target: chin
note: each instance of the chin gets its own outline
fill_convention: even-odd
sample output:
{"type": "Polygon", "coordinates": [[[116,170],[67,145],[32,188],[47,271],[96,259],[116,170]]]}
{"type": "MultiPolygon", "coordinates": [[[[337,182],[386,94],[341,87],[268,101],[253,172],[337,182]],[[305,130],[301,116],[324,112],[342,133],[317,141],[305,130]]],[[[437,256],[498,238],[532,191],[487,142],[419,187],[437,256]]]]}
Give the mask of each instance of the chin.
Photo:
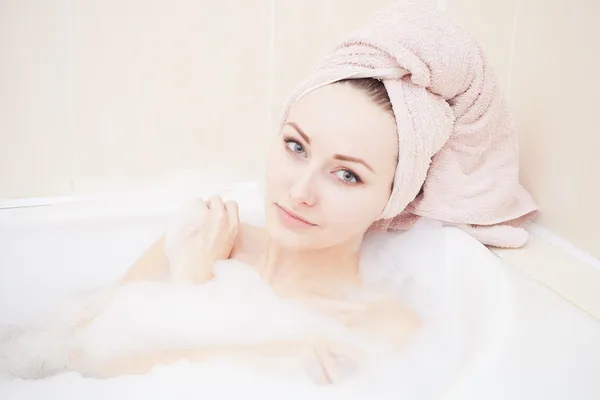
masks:
{"type": "Polygon", "coordinates": [[[267,215],[265,228],[271,241],[282,247],[297,250],[309,250],[322,247],[318,245],[319,241],[316,232],[305,232],[292,230],[284,226],[278,219],[275,214],[271,212],[267,215]]]}
{"type": "Polygon", "coordinates": [[[271,221],[267,221],[266,227],[270,240],[280,246],[297,250],[312,248],[311,243],[315,241],[311,234],[299,234],[284,227],[275,220],[271,221]]]}

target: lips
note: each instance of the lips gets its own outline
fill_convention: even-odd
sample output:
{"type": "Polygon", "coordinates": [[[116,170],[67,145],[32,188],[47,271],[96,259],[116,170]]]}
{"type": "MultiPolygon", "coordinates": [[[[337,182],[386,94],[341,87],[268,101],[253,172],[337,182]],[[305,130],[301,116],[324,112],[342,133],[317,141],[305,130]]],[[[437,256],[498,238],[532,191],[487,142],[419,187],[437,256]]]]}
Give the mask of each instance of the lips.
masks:
{"type": "Polygon", "coordinates": [[[275,204],[278,210],[280,215],[286,224],[287,225],[293,225],[297,227],[311,227],[317,225],[283,207],[278,204],[275,204]]]}

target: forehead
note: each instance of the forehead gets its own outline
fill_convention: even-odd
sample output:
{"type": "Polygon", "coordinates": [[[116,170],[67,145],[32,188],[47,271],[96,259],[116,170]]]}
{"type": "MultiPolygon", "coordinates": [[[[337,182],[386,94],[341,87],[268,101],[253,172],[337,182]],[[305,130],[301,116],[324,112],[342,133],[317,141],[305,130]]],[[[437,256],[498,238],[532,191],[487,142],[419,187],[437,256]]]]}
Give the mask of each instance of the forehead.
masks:
{"type": "Polygon", "coordinates": [[[348,155],[365,159],[370,163],[376,164],[379,159],[383,162],[396,159],[398,142],[395,121],[392,115],[381,107],[373,102],[366,93],[348,84],[336,84],[322,87],[309,93],[296,102],[290,110],[287,120],[297,123],[300,127],[309,137],[311,141],[311,148],[323,153],[348,155]]]}

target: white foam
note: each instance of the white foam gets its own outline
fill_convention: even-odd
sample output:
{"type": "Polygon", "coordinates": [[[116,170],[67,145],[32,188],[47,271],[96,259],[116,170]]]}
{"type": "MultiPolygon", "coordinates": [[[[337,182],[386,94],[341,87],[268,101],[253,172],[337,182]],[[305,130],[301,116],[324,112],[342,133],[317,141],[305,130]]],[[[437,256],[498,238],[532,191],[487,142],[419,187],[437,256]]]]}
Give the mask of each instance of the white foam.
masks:
{"type": "MultiPolygon", "coordinates": [[[[429,399],[447,389],[482,350],[474,345],[488,334],[482,326],[490,326],[490,310],[507,300],[503,298],[491,299],[485,297],[491,283],[485,280],[485,273],[477,273],[475,268],[494,268],[495,258],[474,240],[455,230],[423,219],[409,232],[390,234],[370,233],[364,242],[361,272],[366,282],[392,291],[418,312],[425,324],[401,358],[386,358],[379,354],[376,363],[358,377],[330,388],[314,385],[303,370],[253,370],[246,365],[223,360],[197,364],[182,362],[155,368],[150,374],[105,380],[84,378],[74,373],[64,373],[34,381],[11,379],[0,382],[0,397],[7,398],[57,397],[62,399],[91,397],[189,398],[210,395],[220,398],[237,398],[250,394],[264,398],[392,398],[429,399]],[[484,306],[470,307],[463,294],[466,283],[473,279],[470,296],[479,296],[484,306]]],[[[71,335],[69,320],[80,308],[63,309],[63,318],[41,321],[38,313],[36,319],[41,329],[12,330],[12,337],[5,337],[0,344],[0,369],[22,375],[58,372],[66,362],[66,353],[73,344],[84,347],[94,359],[103,359],[113,355],[156,348],[223,343],[246,343],[254,341],[297,338],[322,330],[358,345],[366,345],[336,324],[325,321],[296,304],[279,300],[252,270],[236,262],[222,262],[216,269],[217,279],[203,286],[173,285],[162,283],[137,283],[118,289],[99,301],[105,310],[86,331],[76,336],[71,335]]],[[[244,188],[244,193],[229,193],[239,201],[241,219],[257,224],[262,223],[260,197],[244,188]]],[[[1,279],[14,280],[19,276],[3,268],[1,279]]],[[[22,321],[14,318],[2,318],[2,323],[22,321]]]]}

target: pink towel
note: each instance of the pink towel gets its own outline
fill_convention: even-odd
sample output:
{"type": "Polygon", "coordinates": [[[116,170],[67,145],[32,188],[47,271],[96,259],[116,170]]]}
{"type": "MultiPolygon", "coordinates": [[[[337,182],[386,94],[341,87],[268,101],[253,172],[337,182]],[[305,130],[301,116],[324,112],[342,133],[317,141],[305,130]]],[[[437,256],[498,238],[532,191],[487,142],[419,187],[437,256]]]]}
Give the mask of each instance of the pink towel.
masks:
{"type": "Polygon", "coordinates": [[[528,235],[524,227],[532,221],[537,211],[535,203],[519,182],[517,136],[493,72],[478,44],[446,15],[432,6],[401,0],[391,4],[366,25],[350,36],[322,61],[313,75],[297,89],[291,98],[283,116],[285,123],[289,109],[298,99],[316,88],[344,79],[373,77],[383,81],[392,103],[399,134],[399,160],[391,196],[380,220],[373,225],[374,229],[407,229],[422,215],[461,228],[485,244],[500,247],[520,247],[526,242],[528,235]]]}

